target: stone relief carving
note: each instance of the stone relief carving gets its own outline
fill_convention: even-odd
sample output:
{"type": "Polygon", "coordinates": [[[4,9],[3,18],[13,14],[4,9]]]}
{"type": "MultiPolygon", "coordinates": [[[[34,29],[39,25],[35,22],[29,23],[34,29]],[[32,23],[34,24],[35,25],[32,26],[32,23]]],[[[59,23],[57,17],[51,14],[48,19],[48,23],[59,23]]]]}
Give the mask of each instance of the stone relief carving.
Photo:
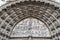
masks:
{"type": "Polygon", "coordinates": [[[32,18],[28,18],[24,20],[17,24],[14,29],[12,35],[12,36],[16,37],[14,36],[19,37],[26,37],[30,36],[35,37],[50,37],[50,33],[48,29],[44,23],[36,19],[32,18]]]}

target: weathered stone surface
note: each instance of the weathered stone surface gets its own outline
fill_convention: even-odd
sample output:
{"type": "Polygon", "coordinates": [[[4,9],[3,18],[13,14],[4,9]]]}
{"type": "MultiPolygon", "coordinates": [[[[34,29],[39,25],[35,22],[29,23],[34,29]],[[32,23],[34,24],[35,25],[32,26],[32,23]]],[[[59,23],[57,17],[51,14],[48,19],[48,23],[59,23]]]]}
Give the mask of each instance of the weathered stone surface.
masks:
{"type": "Polygon", "coordinates": [[[44,23],[39,20],[32,18],[28,18],[18,23],[13,30],[12,35],[11,33],[11,37],[30,37],[28,36],[37,37],[51,37],[49,30],[44,23]]]}
{"type": "MultiPolygon", "coordinates": [[[[59,13],[60,10],[59,7],[55,7],[55,5],[53,5],[44,1],[42,2],[42,1],[38,1],[36,0],[36,1],[19,1],[19,2],[12,2],[11,5],[10,4],[7,6],[2,7],[3,9],[0,11],[0,40],[10,40],[10,39],[13,39],[14,40],[14,38],[9,36],[10,36],[13,31],[14,28],[20,21],[24,20],[24,19],[32,17],[31,18],[35,18],[42,21],[46,26],[49,29],[51,36],[50,38],[46,38],[48,40],[48,39],[51,39],[51,40],[60,40],[60,22],[59,21],[60,21],[60,12],[59,13]],[[5,9],[4,7],[6,7],[5,9]]],[[[28,38],[30,40],[30,39],[33,40],[33,37],[31,38],[31,36],[29,36],[29,38],[28,38]]],[[[20,40],[19,38],[16,37],[17,40],[20,40]]],[[[25,39],[22,38],[21,40],[25,40],[25,39]]],[[[36,37],[36,40],[37,40],[38,37],[36,37]]],[[[43,40],[41,38],[39,39],[38,40],[40,40],[40,39],[43,40]]],[[[45,37],[44,37],[44,40],[45,40],[45,37]]],[[[35,40],[35,37],[34,40],[35,40]]],[[[52,2],[51,2],[52,3],[52,2]]],[[[34,28],[33,28],[34,29],[34,28]]],[[[27,39],[26,40],[27,40],[27,39]]]]}

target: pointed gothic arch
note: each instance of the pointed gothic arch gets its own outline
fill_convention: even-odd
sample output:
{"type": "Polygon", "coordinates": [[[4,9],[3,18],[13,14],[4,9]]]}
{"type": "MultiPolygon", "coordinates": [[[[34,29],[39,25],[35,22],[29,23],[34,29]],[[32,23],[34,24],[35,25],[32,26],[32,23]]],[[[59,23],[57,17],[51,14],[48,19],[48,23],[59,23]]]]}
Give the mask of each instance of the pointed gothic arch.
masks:
{"type": "MultiPolygon", "coordinates": [[[[0,35],[3,36],[1,35],[5,36],[3,37],[4,40],[5,38],[4,37],[8,37],[7,38],[6,40],[9,38],[10,38],[11,32],[17,23],[23,19],[29,17],[33,17],[43,21],[47,26],[48,27],[50,31],[52,36],[51,36],[53,40],[59,40],[59,35],[60,35],[59,31],[60,25],[59,20],[60,22],[60,16],[58,7],[55,7],[55,6],[48,3],[37,1],[26,1],[22,2],[21,0],[21,2],[17,3],[19,2],[16,3],[6,7],[7,8],[2,9],[2,11],[0,11],[0,26],[1,24],[0,33],[1,31],[0,35]],[[3,31],[3,32],[2,33],[2,31],[3,31]],[[57,38],[56,39],[56,37],[57,37],[57,38]]],[[[2,37],[1,39],[2,40],[2,37]]]]}

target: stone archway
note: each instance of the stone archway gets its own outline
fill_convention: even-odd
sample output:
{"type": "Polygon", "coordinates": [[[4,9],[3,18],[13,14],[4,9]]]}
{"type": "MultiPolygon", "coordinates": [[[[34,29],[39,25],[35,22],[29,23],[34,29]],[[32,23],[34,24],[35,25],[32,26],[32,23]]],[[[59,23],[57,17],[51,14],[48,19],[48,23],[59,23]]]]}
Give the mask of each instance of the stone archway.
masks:
{"type": "MultiPolygon", "coordinates": [[[[3,35],[3,37],[4,35],[3,39],[6,39],[4,37],[8,37],[7,38],[7,39],[10,38],[11,33],[16,24],[22,20],[26,18],[31,17],[36,18],[42,21],[46,24],[49,29],[51,33],[51,38],[54,40],[59,40],[59,29],[57,28],[60,28],[60,22],[59,24],[60,19],[60,15],[58,11],[60,10],[56,10],[59,8],[57,7],[55,7],[55,6],[48,3],[37,1],[25,1],[23,2],[17,3],[10,5],[12,6],[7,6],[7,8],[1,10],[3,11],[0,11],[0,19],[1,27],[0,31],[2,35],[1,36],[3,35]],[[3,31],[3,32],[2,33],[2,31],[3,31]]],[[[3,38],[1,38],[1,39],[2,39],[3,38]]]]}

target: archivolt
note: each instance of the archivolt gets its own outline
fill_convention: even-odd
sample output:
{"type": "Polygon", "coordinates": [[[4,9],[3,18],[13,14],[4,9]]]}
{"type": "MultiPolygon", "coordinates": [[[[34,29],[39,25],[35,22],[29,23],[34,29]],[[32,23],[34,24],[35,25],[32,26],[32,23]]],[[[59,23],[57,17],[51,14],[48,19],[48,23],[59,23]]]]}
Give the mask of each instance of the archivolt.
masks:
{"type": "Polygon", "coordinates": [[[3,36],[3,38],[1,38],[1,40],[6,38],[7,39],[10,38],[10,36],[13,29],[17,23],[24,19],[26,19],[26,18],[33,17],[33,18],[36,18],[42,21],[42,22],[44,22],[47,26],[48,27],[51,33],[51,36],[55,40],[56,39],[59,40],[59,35],[60,35],[60,33],[59,33],[60,24],[59,21],[60,21],[60,14],[59,13],[58,7],[54,7],[54,5],[50,5],[49,3],[40,2],[38,1],[37,3],[36,1],[25,1],[25,2],[20,2],[20,3],[12,4],[11,6],[9,6],[6,8],[5,9],[2,9],[2,11],[0,11],[0,36],[3,36]],[[54,37],[57,37],[57,38],[54,37]],[[4,37],[6,37],[4,38],[4,37]]]}

